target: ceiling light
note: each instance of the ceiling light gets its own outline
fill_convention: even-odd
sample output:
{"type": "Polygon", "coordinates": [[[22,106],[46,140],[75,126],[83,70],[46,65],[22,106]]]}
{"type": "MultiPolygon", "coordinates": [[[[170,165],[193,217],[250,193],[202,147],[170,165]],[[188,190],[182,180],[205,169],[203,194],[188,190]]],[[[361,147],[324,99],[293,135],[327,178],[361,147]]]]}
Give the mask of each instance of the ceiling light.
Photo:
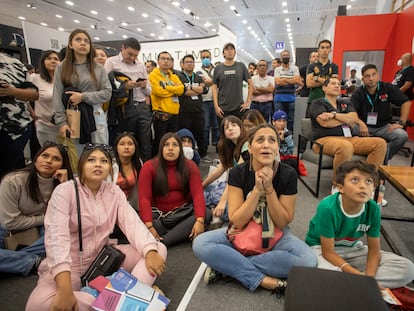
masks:
{"type": "Polygon", "coordinates": [[[107,20],[112,21],[114,20],[114,18],[110,16],[109,17],[108,15],[107,20]]]}
{"type": "Polygon", "coordinates": [[[62,16],[57,14],[55,16],[58,18],[62,18],[62,16]]]}
{"type": "Polygon", "coordinates": [[[71,1],[65,1],[66,4],[70,6],[73,6],[75,4],[71,1]]]}
{"type": "Polygon", "coordinates": [[[95,29],[96,29],[95,25],[90,25],[90,28],[95,29]]]}
{"type": "Polygon", "coordinates": [[[168,30],[172,30],[172,26],[171,25],[167,25],[166,27],[168,30]]]}
{"type": "Polygon", "coordinates": [[[289,23],[290,21],[289,17],[288,19],[287,17],[285,20],[286,23],[289,23]]]}
{"type": "Polygon", "coordinates": [[[36,5],[32,3],[29,3],[28,5],[27,3],[27,7],[35,10],[36,9],[36,5]]]}
{"type": "Polygon", "coordinates": [[[126,35],[122,35],[122,38],[126,39],[128,36],[126,35]]]}
{"type": "Polygon", "coordinates": [[[161,40],[163,40],[165,38],[162,36],[157,37],[161,40]]]}
{"type": "Polygon", "coordinates": [[[39,24],[46,27],[48,25],[46,23],[42,22],[39,24]]]}
{"type": "Polygon", "coordinates": [[[287,24],[286,27],[290,28],[292,26],[289,24],[287,24]]]}
{"type": "Polygon", "coordinates": [[[231,10],[236,10],[236,7],[232,5],[230,7],[231,10]]]}
{"type": "Polygon", "coordinates": [[[131,6],[130,7],[129,5],[128,10],[132,12],[135,11],[135,8],[131,6]]]}
{"type": "Polygon", "coordinates": [[[19,16],[18,19],[22,20],[26,20],[26,18],[22,16],[19,16]]]}
{"type": "Polygon", "coordinates": [[[150,36],[155,36],[155,34],[154,33],[150,33],[150,36]]]}
{"type": "Polygon", "coordinates": [[[242,22],[243,24],[247,24],[247,20],[243,20],[242,22]]]}
{"type": "Polygon", "coordinates": [[[93,38],[98,41],[100,40],[100,38],[96,36],[93,38]]]}
{"type": "Polygon", "coordinates": [[[64,28],[60,27],[59,26],[58,30],[63,32],[64,30],[64,28]]]}
{"type": "Polygon", "coordinates": [[[352,4],[351,6],[350,4],[346,6],[347,9],[351,9],[352,8],[352,4]]]}
{"type": "Polygon", "coordinates": [[[286,8],[284,11],[283,9],[283,13],[286,13],[284,14],[288,13],[288,11],[286,8]]]}
{"type": "Polygon", "coordinates": [[[158,19],[154,19],[155,24],[156,23],[160,23],[160,20],[158,19]]]}
{"type": "Polygon", "coordinates": [[[182,34],[184,33],[180,30],[176,31],[179,33],[177,34],[182,34]]]}
{"type": "Polygon", "coordinates": [[[97,11],[93,10],[91,10],[90,13],[94,15],[97,15],[99,13],[97,11]]]}
{"type": "Polygon", "coordinates": [[[250,26],[248,26],[247,29],[250,30],[253,28],[250,26]]]}
{"type": "Polygon", "coordinates": [[[292,46],[294,42],[293,41],[293,40],[290,40],[289,42],[292,46]]]}
{"type": "Polygon", "coordinates": [[[291,33],[291,29],[289,27],[287,30],[288,33],[291,33]]]}
{"type": "Polygon", "coordinates": [[[179,2],[175,1],[174,0],[171,4],[177,7],[180,5],[179,2]]]}
{"type": "Polygon", "coordinates": [[[224,0],[224,2],[229,2],[229,0],[224,0]]]}
{"type": "Polygon", "coordinates": [[[191,37],[187,34],[184,36],[187,38],[191,37]]]}
{"type": "Polygon", "coordinates": [[[138,27],[138,28],[135,29],[140,32],[142,31],[142,29],[138,27]]]}
{"type": "Polygon", "coordinates": [[[146,13],[142,13],[142,15],[144,18],[148,18],[150,16],[146,13]]]}
{"type": "Polygon", "coordinates": [[[218,31],[214,28],[211,30],[214,32],[218,31]]]}
{"type": "Polygon", "coordinates": [[[113,34],[113,31],[109,30],[106,32],[109,34],[113,34]]]}
{"type": "Polygon", "coordinates": [[[122,22],[121,25],[125,27],[128,26],[128,23],[124,22],[122,22]]]}
{"type": "Polygon", "coordinates": [[[185,14],[190,14],[191,12],[191,10],[186,8],[183,9],[183,10],[185,14]]]}
{"type": "Polygon", "coordinates": [[[80,21],[75,19],[74,22],[75,23],[79,24],[80,22],[80,21]]]}
{"type": "Polygon", "coordinates": [[[285,1],[286,2],[282,2],[282,7],[286,7],[287,6],[287,2],[285,1]]]}
{"type": "Polygon", "coordinates": [[[207,22],[203,25],[208,28],[209,27],[212,25],[210,22],[207,22]]]}

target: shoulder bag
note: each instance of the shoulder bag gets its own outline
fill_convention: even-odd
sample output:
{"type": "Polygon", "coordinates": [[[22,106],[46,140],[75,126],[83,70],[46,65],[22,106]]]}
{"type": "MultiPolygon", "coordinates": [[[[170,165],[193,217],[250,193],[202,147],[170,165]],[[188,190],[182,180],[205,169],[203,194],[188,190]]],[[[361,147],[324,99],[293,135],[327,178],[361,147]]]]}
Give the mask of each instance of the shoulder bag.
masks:
{"type": "MultiPolygon", "coordinates": [[[[125,254],[116,248],[110,245],[105,245],[94,260],[85,273],[81,276],[81,280],[82,286],[86,286],[91,281],[100,275],[105,276],[111,275],[118,270],[125,258],[125,254]]],[[[77,208],[78,224],[79,248],[80,252],[83,252],[82,233],[81,214],[80,210],[80,206],[79,193],[77,183],[75,178],[74,181],[77,208]]]]}

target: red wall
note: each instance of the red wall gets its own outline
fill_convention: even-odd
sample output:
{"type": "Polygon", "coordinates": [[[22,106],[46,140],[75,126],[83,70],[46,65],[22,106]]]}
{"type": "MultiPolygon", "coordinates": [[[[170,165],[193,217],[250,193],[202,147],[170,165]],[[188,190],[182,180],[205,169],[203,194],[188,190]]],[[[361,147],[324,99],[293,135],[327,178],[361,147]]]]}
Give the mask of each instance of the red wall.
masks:
{"type": "MultiPolygon", "coordinates": [[[[412,51],[412,46],[414,35],[414,6],[411,7],[401,13],[357,16],[340,16],[336,18],[334,42],[333,60],[339,67],[339,73],[342,73],[342,61],[344,51],[350,51],[385,50],[382,81],[392,82],[395,73],[398,69],[396,63],[402,54],[412,51]]],[[[414,121],[414,103],[412,103],[409,119],[414,121]]],[[[408,128],[410,139],[414,139],[414,128],[408,128]]]]}

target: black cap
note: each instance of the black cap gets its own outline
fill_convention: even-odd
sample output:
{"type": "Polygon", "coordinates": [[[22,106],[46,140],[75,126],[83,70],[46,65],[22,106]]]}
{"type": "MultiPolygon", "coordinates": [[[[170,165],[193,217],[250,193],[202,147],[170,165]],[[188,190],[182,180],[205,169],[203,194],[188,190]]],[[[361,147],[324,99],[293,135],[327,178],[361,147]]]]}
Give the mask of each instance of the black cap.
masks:
{"type": "Polygon", "coordinates": [[[229,42],[225,44],[223,48],[223,50],[227,49],[229,47],[233,47],[231,48],[235,49],[235,45],[233,43],[229,42]]]}

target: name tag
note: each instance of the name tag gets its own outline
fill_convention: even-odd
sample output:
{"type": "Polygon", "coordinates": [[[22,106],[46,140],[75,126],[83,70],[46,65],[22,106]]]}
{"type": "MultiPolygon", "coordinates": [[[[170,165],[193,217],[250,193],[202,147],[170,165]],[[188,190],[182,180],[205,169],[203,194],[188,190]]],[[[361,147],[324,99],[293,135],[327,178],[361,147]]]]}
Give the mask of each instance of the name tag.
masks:
{"type": "Polygon", "coordinates": [[[375,125],[377,124],[378,114],[377,112],[368,112],[367,117],[367,124],[370,125],[375,125]]]}
{"type": "Polygon", "coordinates": [[[346,125],[343,125],[342,127],[343,133],[345,137],[352,137],[352,135],[350,127],[346,125]]]}
{"type": "Polygon", "coordinates": [[[179,100],[178,96],[173,96],[172,98],[172,102],[177,103],[179,102],[179,100]]]}
{"type": "Polygon", "coordinates": [[[195,95],[190,97],[192,98],[190,99],[194,100],[198,100],[199,99],[198,96],[195,95]]]}

